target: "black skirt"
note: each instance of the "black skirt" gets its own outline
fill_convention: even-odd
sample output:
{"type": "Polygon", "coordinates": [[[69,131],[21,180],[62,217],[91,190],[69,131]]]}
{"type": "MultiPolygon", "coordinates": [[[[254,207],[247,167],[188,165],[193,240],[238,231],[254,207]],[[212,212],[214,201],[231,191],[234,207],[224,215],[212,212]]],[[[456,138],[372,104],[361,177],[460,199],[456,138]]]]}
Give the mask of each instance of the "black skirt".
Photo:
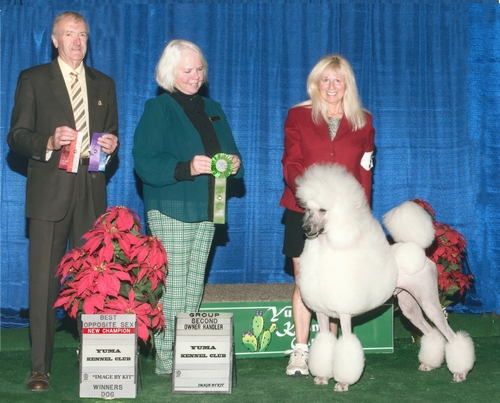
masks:
{"type": "Polygon", "coordinates": [[[287,256],[292,258],[299,257],[303,250],[306,238],[302,229],[302,225],[303,221],[304,213],[296,212],[292,210],[286,209],[284,217],[285,230],[284,237],[283,254],[287,256]]]}

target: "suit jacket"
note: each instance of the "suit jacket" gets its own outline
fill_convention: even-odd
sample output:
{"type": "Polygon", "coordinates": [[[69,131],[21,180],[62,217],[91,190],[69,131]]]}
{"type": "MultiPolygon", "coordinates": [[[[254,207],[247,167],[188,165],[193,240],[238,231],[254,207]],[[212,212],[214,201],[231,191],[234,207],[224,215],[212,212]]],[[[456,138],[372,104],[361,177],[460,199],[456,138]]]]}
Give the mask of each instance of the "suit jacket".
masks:
{"type": "MultiPolygon", "coordinates": [[[[11,126],[7,140],[11,150],[28,157],[29,161],[26,190],[26,217],[48,221],[59,221],[66,215],[72,198],[76,174],[70,173],[58,168],[61,150],[53,151],[51,157],[46,161],[46,146],[49,138],[57,127],[64,126],[76,128],[70,99],[57,59],[50,63],[33,67],[23,71],[19,75],[11,121],[11,126]]],[[[92,68],[85,66],[89,116],[89,133],[91,137],[94,132],[118,133],[118,122],[115,84],[111,78],[92,68]]],[[[102,214],[107,206],[105,176],[103,172],[91,172],[91,178],[94,208],[96,215],[102,214]]]]}
{"type": "Polygon", "coordinates": [[[337,163],[345,166],[363,186],[369,204],[371,198],[372,170],[367,170],[361,166],[361,161],[365,154],[374,151],[374,141],[375,131],[372,125],[372,118],[370,114],[366,114],[367,120],[364,127],[356,131],[352,130],[345,116],[342,119],[336,135],[332,142],[326,122],[316,125],[312,119],[311,108],[306,106],[300,106],[291,108],[285,121],[285,147],[282,160],[284,176],[286,186],[280,202],[281,206],[294,211],[300,212],[304,211],[299,205],[295,198],[296,188],[296,178],[304,173],[309,166],[318,163],[337,163]]]}

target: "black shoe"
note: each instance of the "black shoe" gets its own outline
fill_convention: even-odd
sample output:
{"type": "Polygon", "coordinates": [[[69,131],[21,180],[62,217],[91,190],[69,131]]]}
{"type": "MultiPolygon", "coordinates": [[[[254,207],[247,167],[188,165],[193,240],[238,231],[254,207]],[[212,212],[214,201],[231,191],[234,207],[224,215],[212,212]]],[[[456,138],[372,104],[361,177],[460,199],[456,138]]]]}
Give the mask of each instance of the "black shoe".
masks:
{"type": "Polygon", "coordinates": [[[50,375],[49,373],[45,374],[40,373],[35,371],[32,371],[26,383],[26,388],[31,391],[43,391],[48,390],[50,385],[49,383],[50,375]]]}

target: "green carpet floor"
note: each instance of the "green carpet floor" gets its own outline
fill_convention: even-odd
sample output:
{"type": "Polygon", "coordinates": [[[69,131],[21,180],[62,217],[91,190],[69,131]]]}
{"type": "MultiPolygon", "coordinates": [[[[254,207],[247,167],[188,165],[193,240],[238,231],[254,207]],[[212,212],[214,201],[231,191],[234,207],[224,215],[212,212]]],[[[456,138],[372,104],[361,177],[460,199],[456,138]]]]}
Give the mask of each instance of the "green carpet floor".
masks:
{"type": "MultiPolygon", "coordinates": [[[[314,386],[312,377],[289,377],[284,374],[288,358],[264,358],[236,359],[237,382],[230,395],[216,394],[191,395],[171,393],[171,379],[159,377],[154,374],[154,362],[150,354],[141,354],[142,386],[135,399],[141,402],[196,402],[291,403],[354,402],[358,403],[397,402],[423,402],[455,403],[496,402],[500,400],[500,321],[497,317],[450,314],[449,321],[453,329],[466,331],[473,337],[476,350],[476,364],[465,382],[457,384],[452,382],[452,376],[445,366],[430,372],[418,372],[418,347],[411,343],[411,334],[404,328],[399,317],[395,318],[395,352],[391,354],[367,354],[365,371],[358,384],[352,385],[347,393],[333,392],[333,381],[327,386],[314,386]]],[[[102,401],[101,399],[79,399],[78,368],[75,352],[78,343],[69,326],[61,322],[58,328],[50,391],[36,393],[25,390],[25,382],[29,374],[29,346],[27,329],[10,329],[0,331],[0,402],[49,402],[102,401]]],[[[116,399],[115,402],[127,402],[131,399],[116,399]]]]}

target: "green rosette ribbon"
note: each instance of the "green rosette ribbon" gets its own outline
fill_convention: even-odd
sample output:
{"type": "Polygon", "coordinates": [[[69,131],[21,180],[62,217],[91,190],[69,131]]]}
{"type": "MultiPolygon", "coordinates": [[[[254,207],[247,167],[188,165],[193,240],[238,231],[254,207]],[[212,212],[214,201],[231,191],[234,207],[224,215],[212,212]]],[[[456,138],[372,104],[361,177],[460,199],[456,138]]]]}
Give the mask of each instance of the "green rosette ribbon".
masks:
{"type": "Polygon", "coordinates": [[[211,165],[211,169],[212,173],[215,178],[214,201],[213,222],[216,224],[225,224],[226,197],[226,179],[231,173],[233,169],[233,162],[230,156],[224,153],[218,153],[212,158],[211,165]]]}

